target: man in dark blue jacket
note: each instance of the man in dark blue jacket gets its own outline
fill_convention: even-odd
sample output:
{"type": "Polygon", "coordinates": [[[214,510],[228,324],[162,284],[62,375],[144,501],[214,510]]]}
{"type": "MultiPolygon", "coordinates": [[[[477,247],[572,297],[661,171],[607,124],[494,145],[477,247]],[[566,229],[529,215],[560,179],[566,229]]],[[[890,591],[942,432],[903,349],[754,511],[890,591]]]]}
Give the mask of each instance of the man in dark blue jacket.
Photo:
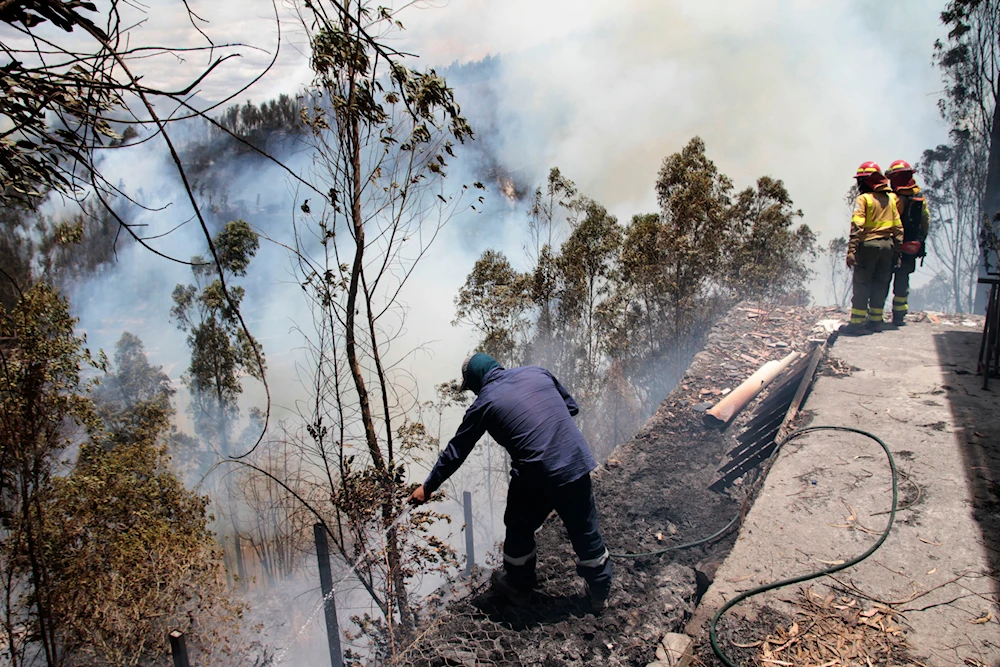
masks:
{"type": "Polygon", "coordinates": [[[477,352],[463,363],[463,389],[471,389],[478,397],[467,410],[462,423],[425,481],[410,497],[410,503],[421,504],[461,466],[479,439],[487,432],[511,454],[512,466],[505,518],[504,569],[493,573],[493,587],[515,604],[527,605],[532,590],[537,584],[534,534],[554,508],[566,527],[578,558],[577,571],[585,580],[592,608],[597,613],[605,608],[612,578],[612,567],[598,524],[597,512],[589,473],[596,468],[596,463],[584,438],[572,418],[579,410],[575,400],[548,370],[533,366],[505,369],[489,355],[477,352]]]}

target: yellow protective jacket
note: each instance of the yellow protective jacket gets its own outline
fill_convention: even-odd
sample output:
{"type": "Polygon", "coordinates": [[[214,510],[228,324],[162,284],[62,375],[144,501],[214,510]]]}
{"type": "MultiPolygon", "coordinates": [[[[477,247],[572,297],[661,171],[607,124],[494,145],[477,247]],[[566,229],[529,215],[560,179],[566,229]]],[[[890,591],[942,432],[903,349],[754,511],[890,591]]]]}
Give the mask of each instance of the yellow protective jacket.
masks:
{"type": "Polygon", "coordinates": [[[898,196],[885,187],[870,193],[863,193],[857,197],[852,218],[848,250],[848,255],[853,257],[860,245],[866,241],[881,239],[892,239],[893,249],[898,251],[903,238],[903,229],[899,209],[898,196]]]}

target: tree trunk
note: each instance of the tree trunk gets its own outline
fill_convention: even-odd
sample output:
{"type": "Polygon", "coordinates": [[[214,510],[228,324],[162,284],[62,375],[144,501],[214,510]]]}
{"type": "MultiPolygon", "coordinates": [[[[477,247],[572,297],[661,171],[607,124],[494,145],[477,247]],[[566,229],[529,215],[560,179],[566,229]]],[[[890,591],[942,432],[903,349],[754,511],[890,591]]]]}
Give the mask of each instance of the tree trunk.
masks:
{"type": "MultiPolygon", "coordinates": [[[[38,628],[48,667],[54,667],[58,664],[50,611],[48,604],[48,591],[46,587],[42,560],[38,552],[41,536],[36,533],[30,506],[37,500],[37,485],[28,481],[35,478],[27,461],[23,461],[21,473],[21,510],[26,548],[30,567],[33,591],[38,617],[38,628]]],[[[40,514],[37,521],[41,524],[40,514]]]]}
{"type": "MultiPolygon", "coordinates": [[[[347,111],[349,115],[349,135],[351,162],[351,220],[354,233],[355,251],[349,284],[346,314],[345,348],[352,377],[359,400],[367,447],[383,487],[382,514],[384,525],[388,526],[393,520],[393,480],[380,447],[372,413],[369,393],[361,369],[357,353],[356,315],[358,307],[358,295],[363,279],[363,263],[365,248],[365,235],[362,205],[363,188],[362,179],[360,131],[353,76],[349,88],[347,111]]],[[[389,571],[388,588],[400,614],[400,621],[404,628],[412,628],[412,615],[409,608],[401,567],[400,549],[396,529],[392,528],[386,533],[386,546],[389,571]]],[[[386,600],[387,622],[391,625],[391,614],[388,610],[390,601],[386,600]]]]}
{"type": "Polygon", "coordinates": [[[998,227],[993,218],[1000,213],[1000,90],[996,90],[994,96],[997,103],[994,109],[990,139],[990,147],[984,199],[984,210],[995,233],[998,227]]]}
{"type": "MultiPolygon", "coordinates": [[[[352,207],[351,214],[355,245],[354,259],[351,271],[346,309],[345,348],[352,377],[359,400],[367,445],[373,464],[383,474],[387,468],[379,446],[371,409],[369,395],[357,355],[356,338],[356,317],[365,246],[365,234],[361,200],[362,196],[360,142],[360,131],[356,113],[352,108],[350,123],[352,182],[352,207]]],[[[353,105],[353,82],[352,84],[351,99],[353,105]]]]}
{"type": "MultiPolygon", "coordinates": [[[[995,103],[990,138],[990,146],[983,209],[986,220],[982,221],[986,228],[985,232],[980,241],[988,239],[995,242],[1000,231],[1000,225],[995,221],[995,216],[1000,215],[1000,89],[994,93],[995,103]]],[[[997,248],[983,247],[980,254],[979,275],[984,277],[988,271],[995,272],[999,270],[997,248]]],[[[976,294],[974,313],[985,313],[988,293],[985,285],[979,285],[976,294]]]]}
{"type": "Polygon", "coordinates": [[[372,349],[372,356],[374,360],[380,389],[385,426],[385,432],[387,452],[387,457],[391,464],[394,460],[394,455],[387,383],[384,369],[381,358],[372,308],[371,295],[363,272],[361,276],[365,299],[366,313],[372,349]]]}

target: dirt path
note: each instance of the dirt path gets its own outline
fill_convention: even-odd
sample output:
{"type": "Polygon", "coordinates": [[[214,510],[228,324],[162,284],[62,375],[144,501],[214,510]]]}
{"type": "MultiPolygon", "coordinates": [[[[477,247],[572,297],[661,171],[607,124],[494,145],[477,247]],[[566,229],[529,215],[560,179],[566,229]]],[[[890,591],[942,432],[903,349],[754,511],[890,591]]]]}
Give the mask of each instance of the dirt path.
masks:
{"type": "MultiPolygon", "coordinates": [[[[865,562],[812,585],[819,597],[848,595],[875,612],[881,603],[893,611],[917,664],[1000,667],[1000,380],[993,380],[993,391],[982,391],[982,378],[975,375],[980,331],[968,326],[920,323],[868,337],[838,339],[831,353],[856,368],[848,378],[820,377],[806,405],[813,424],[847,425],[871,431],[887,442],[900,469],[900,509],[892,533],[881,549],[865,562]]],[[[845,433],[810,433],[781,452],[740,531],[735,547],[720,569],[689,631],[702,633],[704,620],[725,600],[756,585],[818,569],[862,553],[885,527],[890,498],[889,472],[882,449],[866,439],[845,433]]],[[[762,622],[757,616],[765,605],[766,615],[799,611],[784,601],[797,597],[794,588],[761,595],[733,611],[758,621],[762,637],[782,621],[762,622]]]]}
{"type": "MultiPolygon", "coordinates": [[[[559,519],[549,519],[538,536],[540,595],[530,610],[518,612],[491,604],[487,595],[467,597],[451,604],[423,627],[421,638],[398,664],[435,666],[448,665],[644,666],[655,659],[655,643],[666,633],[681,630],[693,611],[700,592],[698,571],[711,573],[733,545],[732,535],[711,545],[651,558],[615,561],[616,576],[609,608],[598,618],[584,609],[582,580],[574,574],[574,557],[559,519]]],[[[815,322],[830,313],[791,308],[762,311],[740,307],[713,330],[702,353],[697,354],[684,378],[632,441],[616,449],[594,479],[602,529],[612,552],[643,552],[704,537],[723,527],[741,510],[735,499],[708,490],[751,409],[736,418],[740,421],[726,432],[706,431],[694,406],[716,400],[721,393],[734,387],[766,360],[783,358],[791,349],[806,351],[815,322]]]]}

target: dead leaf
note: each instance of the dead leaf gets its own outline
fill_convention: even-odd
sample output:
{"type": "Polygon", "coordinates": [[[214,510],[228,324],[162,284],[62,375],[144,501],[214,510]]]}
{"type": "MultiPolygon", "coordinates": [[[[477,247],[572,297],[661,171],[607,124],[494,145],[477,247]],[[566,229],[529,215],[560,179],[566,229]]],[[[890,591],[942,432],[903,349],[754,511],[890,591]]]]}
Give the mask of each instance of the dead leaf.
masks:
{"type": "Polygon", "coordinates": [[[928,575],[932,575],[936,573],[937,568],[933,568],[926,573],[928,575]]]}
{"type": "Polygon", "coordinates": [[[991,611],[987,611],[985,615],[968,622],[974,624],[983,624],[987,623],[991,620],[993,616],[991,611]]]}
{"type": "Polygon", "coordinates": [[[833,566],[845,564],[845,560],[825,561],[827,560],[815,559],[820,563],[833,566]]]}

